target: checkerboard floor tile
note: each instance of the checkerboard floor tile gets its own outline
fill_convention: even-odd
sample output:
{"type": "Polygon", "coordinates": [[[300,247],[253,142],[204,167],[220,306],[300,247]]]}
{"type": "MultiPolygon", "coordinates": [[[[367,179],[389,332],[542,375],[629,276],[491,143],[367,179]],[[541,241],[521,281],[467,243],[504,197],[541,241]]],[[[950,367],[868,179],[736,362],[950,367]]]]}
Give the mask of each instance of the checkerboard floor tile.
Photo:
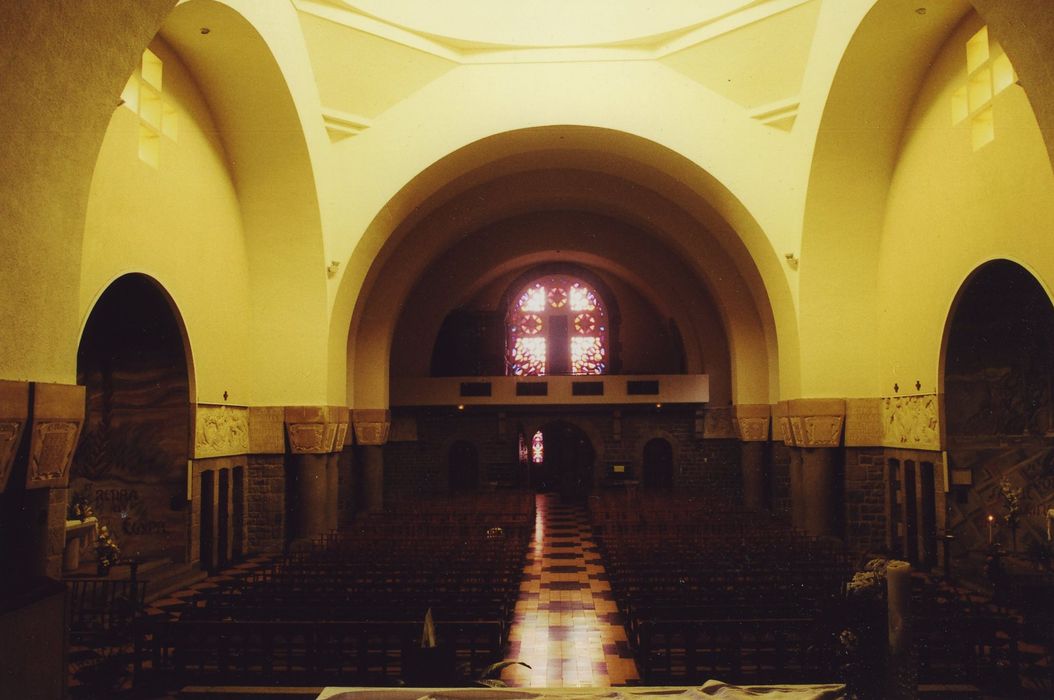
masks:
{"type": "Polygon", "coordinates": [[[526,567],[510,635],[508,658],[526,662],[532,669],[515,666],[506,670],[502,679],[512,687],[558,687],[627,685],[639,683],[639,674],[626,640],[626,633],[612,598],[605,570],[595,554],[596,550],[584,507],[561,504],[557,496],[541,494],[537,498],[536,531],[526,567]]]}

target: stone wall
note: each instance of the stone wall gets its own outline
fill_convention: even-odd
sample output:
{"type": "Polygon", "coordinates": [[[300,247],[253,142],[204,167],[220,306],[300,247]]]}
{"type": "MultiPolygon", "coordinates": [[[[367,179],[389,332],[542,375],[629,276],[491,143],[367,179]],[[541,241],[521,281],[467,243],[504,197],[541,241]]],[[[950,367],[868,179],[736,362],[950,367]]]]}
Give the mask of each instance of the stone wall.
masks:
{"type": "Polygon", "coordinates": [[[256,455],[249,457],[248,468],[246,516],[248,551],[253,552],[279,551],[283,548],[286,536],[286,471],[284,455],[256,455]]]}
{"type": "Polygon", "coordinates": [[[733,439],[704,440],[694,436],[695,412],[689,407],[655,407],[621,408],[617,413],[613,409],[585,408],[565,410],[518,408],[500,412],[496,409],[471,407],[464,411],[443,408],[395,409],[392,420],[413,423],[412,439],[395,439],[385,446],[385,499],[394,499],[446,494],[449,490],[448,454],[452,445],[460,439],[472,443],[477,450],[481,485],[511,475],[511,481],[519,486],[526,483],[526,470],[518,465],[518,437],[521,430],[527,438],[544,425],[559,420],[579,428],[589,439],[595,454],[593,484],[597,487],[607,479],[612,464],[626,465],[626,478],[640,479],[644,446],[655,437],[667,440],[673,449],[674,486],[677,491],[718,493],[723,497],[741,503],[742,492],[738,441],[733,439]]]}
{"type": "Polygon", "coordinates": [[[844,463],[845,538],[849,550],[860,553],[885,549],[888,524],[885,467],[885,451],[881,448],[846,448],[844,463]]]}

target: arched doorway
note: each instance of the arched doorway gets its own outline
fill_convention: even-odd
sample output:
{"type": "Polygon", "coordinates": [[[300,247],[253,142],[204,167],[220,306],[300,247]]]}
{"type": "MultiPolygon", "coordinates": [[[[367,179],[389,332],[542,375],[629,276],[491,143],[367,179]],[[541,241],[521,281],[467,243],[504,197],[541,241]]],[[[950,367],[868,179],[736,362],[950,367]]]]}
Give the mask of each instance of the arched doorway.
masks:
{"type": "Polygon", "coordinates": [[[476,448],[471,442],[460,440],[451,445],[448,453],[449,487],[451,493],[465,492],[476,490],[478,483],[478,453],[476,448]]]}
{"type": "Polygon", "coordinates": [[[1030,272],[1014,262],[998,259],[975,270],[957,297],[946,333],[943,372],[949,477],[951,484],[947,507],[947,525],[958,538],[958,552],[983,551],[991,542],[1023,552],[1032,542],[1047,539],[1041,512],[1054,496],[1051,485],[1054,474],[1054,449],[1046,438],[1054,429],[1052,402],[1054,379],[1054,308],[1045,290],[1030,272]],[[1011,515],[1010,500],[1017,499],[1017,511],[1011,515]]]}
{"type": "Polygon", "coordinates": [[[531,481],[532,487],[545,491],[557,491],[565,501],[579,501],[585,498],[592,485],[593,468],[596,456],[595,450],[589,438],[582,429],[570,423],[558,420],[545,424],[540,430],[543,442],[542,460],[532,464],[531,481]]]}
{"type": "Polygon", "coordinates": [[[643,450],[642,471],[642,484],[647,489],[671,489],[673,485],[673,452],[672,447],[668,441],[662,438],[654,438],[646,443],[643,450]]]}
{"type": "MultiPolygon", "coordinates": [[[[86,387],[87,401],[84,434],[74,458],[70,482],[70,503],[89,503],[101,524],[105,524],[116,540],[123,558],[187,560],[190,511],[187,496],[187,466],[190,429],[190,379],[181,323],[170,300],[158,284],[145,275],[128,274],[113,282],[96,303],[86,324],[78,350],[78,382],[86,387]]],[[[92,556],[84,565],[94,565],[92,556]]]]}

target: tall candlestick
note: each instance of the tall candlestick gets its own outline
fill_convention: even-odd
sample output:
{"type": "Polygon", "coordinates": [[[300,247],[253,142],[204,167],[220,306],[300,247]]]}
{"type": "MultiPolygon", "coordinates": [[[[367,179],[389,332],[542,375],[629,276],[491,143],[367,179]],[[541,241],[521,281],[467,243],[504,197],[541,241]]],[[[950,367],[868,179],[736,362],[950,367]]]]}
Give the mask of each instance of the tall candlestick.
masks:
{"type": "Polygon", "coordinates": [[[992,545],[993,541],[993,528],[994,516],[990,514],[987,517],[988,541],[988,545],[992,545]]]}

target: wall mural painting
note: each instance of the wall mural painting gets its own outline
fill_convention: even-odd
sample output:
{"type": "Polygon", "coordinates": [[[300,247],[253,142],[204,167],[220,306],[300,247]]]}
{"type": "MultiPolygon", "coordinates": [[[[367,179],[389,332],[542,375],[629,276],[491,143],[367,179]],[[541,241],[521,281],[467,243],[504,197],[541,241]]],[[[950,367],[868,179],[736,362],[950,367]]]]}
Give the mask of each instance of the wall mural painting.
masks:
{"type": "Polygon", "coordinates": [[[88,412],[84,435],[75,455],[71,474],[69,504],[89,503],[101,524],[106,524],[120,546],[123,557],[170,557],[177,561],[185,559],[189,508],[186,501],[186,469],[189,416],[186,376],[180,369],[162,368],[119,372],[100,371],[89,373],[84,379],[88,387],[88,412]]]}

